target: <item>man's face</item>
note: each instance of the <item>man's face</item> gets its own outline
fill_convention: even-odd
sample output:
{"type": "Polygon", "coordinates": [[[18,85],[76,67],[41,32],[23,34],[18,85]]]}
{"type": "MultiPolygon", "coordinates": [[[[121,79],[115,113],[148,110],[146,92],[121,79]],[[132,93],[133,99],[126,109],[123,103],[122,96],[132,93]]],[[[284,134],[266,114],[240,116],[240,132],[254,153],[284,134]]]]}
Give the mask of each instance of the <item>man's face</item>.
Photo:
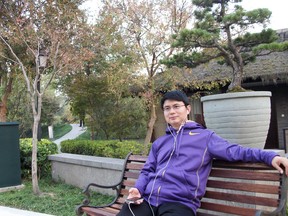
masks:
{"type": "Polygon", "coordinates": [[[171,125],[174,128],[178,130],[180,128],[181,124],[186,122],[187,120],[187,116],[190,112],[191,108],[190,105],[186,106],[185,106],[184,102],[180,101],[172,100],[165,100],[164,104],[163,105],[164,116],[167,123],[171,125]]]}

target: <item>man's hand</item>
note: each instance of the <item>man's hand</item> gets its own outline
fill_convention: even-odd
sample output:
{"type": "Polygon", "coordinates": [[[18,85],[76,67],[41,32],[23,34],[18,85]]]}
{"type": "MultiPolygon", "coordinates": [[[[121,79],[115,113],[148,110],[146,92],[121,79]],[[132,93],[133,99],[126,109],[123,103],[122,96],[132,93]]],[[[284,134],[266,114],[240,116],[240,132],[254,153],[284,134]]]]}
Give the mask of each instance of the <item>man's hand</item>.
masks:
{"type": "Polygon", "coordinates": [[[288,159],[284,157],[277,156],[273,158],[272,163],[271,163],[274,168],[278,170],[282,175],[283,173],[283,169],[279,166],[282,165],[285,167],[285,173],[287,177],[288,175],[288,159]]]}
{"type": "Polygon", "coordinates": [[[136,188],[130,188],[129,190],[129,194],[127,198],[128,199],[132,199],[130,200],[137,199],[135,202],[132,203],[136,204],[141,204],[143,201],[144,200],[139,198],[141,198],[141,195],[138,189],[136,188]]]}

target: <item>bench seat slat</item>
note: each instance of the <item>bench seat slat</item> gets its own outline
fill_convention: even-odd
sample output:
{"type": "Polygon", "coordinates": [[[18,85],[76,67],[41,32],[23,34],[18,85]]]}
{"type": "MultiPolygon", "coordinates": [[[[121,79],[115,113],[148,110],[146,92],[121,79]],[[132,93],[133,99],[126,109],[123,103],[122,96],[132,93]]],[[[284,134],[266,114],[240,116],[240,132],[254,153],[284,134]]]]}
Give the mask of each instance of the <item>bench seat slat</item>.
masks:
{"type": "Polygon", "coordinates": [[[93,215],[102,216],[115,216],[116,214],[115,212],[111,212],[107,211],[107,208],[106,207],[102,208],[97,208],[87,207],[83,206],[82,208],[82,212],[83,211],[89,216],[95,216],[93,215]]]}

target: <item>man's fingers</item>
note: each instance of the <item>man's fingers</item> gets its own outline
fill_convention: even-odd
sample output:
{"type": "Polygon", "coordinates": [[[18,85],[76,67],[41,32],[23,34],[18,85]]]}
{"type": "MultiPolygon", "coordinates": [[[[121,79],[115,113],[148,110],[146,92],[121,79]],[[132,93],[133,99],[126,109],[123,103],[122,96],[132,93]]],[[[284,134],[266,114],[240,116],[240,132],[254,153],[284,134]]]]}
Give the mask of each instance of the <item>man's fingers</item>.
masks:
{"type": "MultiPolygon", "coordinates": [[[[279,166],[277,166],[276,168],[282,175],[283,173],[283,169],[279,166]]],[[[286,174],[287,176],[287,171],[286,174]]]]}

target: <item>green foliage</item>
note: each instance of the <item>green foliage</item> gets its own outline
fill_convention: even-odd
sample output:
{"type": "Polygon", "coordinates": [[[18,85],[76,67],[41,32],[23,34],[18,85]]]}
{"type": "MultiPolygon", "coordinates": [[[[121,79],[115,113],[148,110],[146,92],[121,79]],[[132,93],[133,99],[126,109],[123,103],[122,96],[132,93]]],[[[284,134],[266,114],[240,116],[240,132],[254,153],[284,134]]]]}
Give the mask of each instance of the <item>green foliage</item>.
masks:
{"type": "Polygon", "coordinates": [[[91,138],[91,133],[89,129],[86,129],[86,131],[78,136],[79,137],[74,138],[77,140],[90,140],[91,138]]]}
{"type": "Polygon", "coordinates": [[[98,118],[102,123],[100,128],[104,129],[108,134],[109,132],[109,137],[118,138],[120,141],[126,138],[132,138],[137,139],[145,137],[147,115],[144,100],[137,97],[134,98],[130,97],[125,97],[112,105],[110,101],[110,106],[107,104],[109,108],[105,110],[103,110],[102,115],[98,118]]]}
{"type": "MultiPolygon", "coordinates": [[[[268,9],[264,8],[255,9],[247,12],[241,5],[236,4],[241,1],[228,0],[222,1],[198,0],[193,0],[194,5],[197,7],[194,13],[196,19],[195,28],[189,30],[187,29],[180,32],[180,34],[174,36],[174,40],[173,46],[181,49],[181,52],[167,59],[162,60],[162,63],[170,67],[175,66],[192,68],[204,63],[207,63],[213,60],[222,64],[224,63],[228,66],[232,68],[232,81],[227,90],[241,87],[241,82],[243,75],[243,69],[244,65],[255,60],[255,56],[268,54],[272,51],[282,51],[287,49],[285,43],[280,44],[275,42],[278,38],[276,32],[271,29],[265,29],[259,33],[247,33],[247,29],[255,24],[261,24],[264,26],[269,20],[271,13],[268,9]]],[[[214,79],[217,80],[217,74],[214,79]]]]}
{"type": "MultiPolygon", "coordinates": [[[[15,121],[19,122],[19,132],[21,138],[28,138],[32,137],[32,127],[33,123],[31,103],[29,102],[29,98],[27,94],[26,88],[24,85],[24,81],[21,77],[21,75],[17,75],[17,82],[14,83],[13,87],[13,91],[10,96],[10,99],[8,103],[9,112],[7,118],[8,121],[15,121]]],[[[43,96],[42,100],[43,100],[42,104],[41,125],[50,125],[54,123],[54,119],[58,112],[60,108],[60,98],[54,95],[54,90],[49,89],[43,96]]],[[[44,127],[42,131],[45,134],[46,131],[44,127]]],[[[47,137],[48,139],[48,134],[47,137]]]]}
{"type": "MultiPolygon", "coordinates": [[[[54,154],[58,153],[57,145],[48,140],[44,139],[40,140],[42,141],[38,141],[37,150],[37,159],[38,171],[39,177],[42,176],[50,175],[51,170],[51,166],[49,161],[48,160],[48,155],[54,154]]],[[[22,177],[25,178],[29,178],[31,174],[32,152],[32,139],[30,138],[26,138],[24,139],[20,139],[20,155],[21,167],[22,177]]]]}
{"type": "Polygon", "coordinates": [[[263,43],[271,43],[278,39],[276,32],[271,29],[266,29],[268,30],[263,29],[260,33],[247,33],[243,36],[241,36],[237,37],[234,41],[236,46],[242,46],[251,47],[256,44],[256,45],[260,43],[259,42],[263,41],[263,43]]]}
{"type": "Polygon", "coordinates": [[[51,125],[55,123],[55,117],[57,113],[61,110],[60,106],[61,102],[60,101],[61,97],[57,96],[56,97],[56,93],[55,89],[49,88],[51,89],[46,90],[45,94],[43,95],[42,102],[42,108],[41,119],[41,123],[47,125],[51,125]]]}
{"type": "Polygon", "coordinates": [[[280,44],[276,42],[268,44],[262,44],[254,48],[253,51],[255,53],[261,53],[263,51],[270,52],[272,51],[279,52],[288,50],[288,41],[286,41],[280,44]]]}
{"type": "Polygon", "coordinates": [[[129,76],[125,73],[121,75],[116,74],[109,76],[105,75],[99,76],[95,74],[87,76],[80,76],[74,81],[74,85],[67,84],[65,88],[69,97],[71,98],[71,104],[73,113],[79,116],[85,113],[85,125],[88,127],[92,134],[97,133],[105,134],[104,135],[103,139],[109,139],[116,138],[121,140],[127,138],[129,138],[133,136],[137,138],[145,136],[145,126],[147,117],[145,99],[138,97],[134,97],[128,92],[129,83],[129,76]]]}
{"type": "Polygon", "coordinates": [[[1,8],[1,20],[0,43],[1,51],[4,61],[0,60],[1,74],[1,85],[5,83],[4,80],[5,76],[2,76],[2,72],[6,73],[8,78],[13,79],[13,96],[9,95],[9,117],[8,121],[16,121],[20,122],[20,129],[21,137],[28,137],[24,135],[31,133],[31,126],[33,122],[32,114],[32,110],[37,110],[42,104],[36,105],[36,101],[43,102],[41,121],[42,124],[51,125],[57,112],[60,108],[56,92],[49,93],[49,86],[53,85],[69,72],[72,73],[77,68],[82,67],[83,61],[89,57],[87,48],[82,49],[83,39],[91,33],[92,29],[88,28],[83,11],[78,7],[83,1],[82,0],[62,2],[53,2],[44,0],[42,1],[27,1],[25,7],[15,1],[6,2],[5,8],[1,8]],[[46,67],[40,67],[39,63],[40,57],[46,52],[47,62],[46,67]],[[36,100],[36,97],[41,97],[44,93],[43,100],[36,100]],[[35,90],[40,90],[41,94],[37,94],[35,90]],[[17,21],[18,17],[22,17],[20,22],[17,21]],[[33,23],[33,25],[27,25],[23,23],[33,23]]]}
{"type": "Polygon", "coordinates": [[[23,78],[20,73],[20,75],[17,75],[17,82],[14,82],[13,86],[13,90],[11,94],[10,95],[8,103],[9,113],[8,111],[7,121],[15,121],[19,122],[19,129],[20,137],[31,137],[33,121],[31,104],[29,100],[23,78]]]}
{"type": "MultiPolygon", "coordinates": [[[[31,193],[32,189],[32,184],[31,180],[24,180],[23,183],[25,186],[23,189],[1,193],[0,200],[0,205],[10,207],[42,213],[61,216],[70,216],[75,215],[75,206],[79,205],[85,197],[83,193],[82,194],[82,189],[62,183],[57,183],[50,178],[46,177],[39,180],[39,184],[42,192],[42,196],[37,196],[31,193]]],[[[106,204],[111,202],[113,198],[112,196],[105,195],[98,193],[93,193],[93,204],[97,205],[101,205],[106,204]]]]}
{"type": "Polygon", "coordinates": [[[85,155],[89,155],[103,157],[121,158],[125,158],[126,156],[129,152],[133,152],[135,154],[141,154],[144,150],[145,146],[142,144],[138,142],[134,141],[125,141],[121,142],[116,140],[101,140],[97,141],[85,140],[67,140],[61,142],[61,152],[66,153],[78,154],[85,155]]]}
{"type": "Polygon", "coordinates": [[[1,98],[5,89],[3,85],[2,87],[0,84],[0,96],[1,98]]]}

